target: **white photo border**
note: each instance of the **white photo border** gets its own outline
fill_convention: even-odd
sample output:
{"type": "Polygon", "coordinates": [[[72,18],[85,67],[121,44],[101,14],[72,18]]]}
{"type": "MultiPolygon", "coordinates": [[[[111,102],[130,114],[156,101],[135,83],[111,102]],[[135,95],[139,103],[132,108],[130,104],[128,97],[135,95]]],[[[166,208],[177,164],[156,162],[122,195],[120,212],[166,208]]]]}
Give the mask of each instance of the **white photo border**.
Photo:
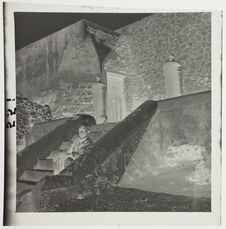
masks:
{"type": "MultiPolygon", "coordinates": [[[[7,192],[9,195],[7,199],[8,219],[8,225],[33,225],[37,226],[46,225],[149,225],[153,224],[168,225],[214,225],[220,223],[221,211],[221,145],[220,147],[221,131],[221,47],[222,13],[218,11],[212,11],[212,34],[211,51],[212,71],[211,75],[212,89],[212,185],[212,196],[211,201],[212,212],[191,212],[187,213],[177,212],[118,212],[90,213],[86,212],[66,213],[15,213],[16,197],[15,191],[16,189],[16,128],[6,130],[6,138],[9,139],[7,156],[9,159],[6,163],[6,167],[10,173],[6,173],[9,186],[7,192]]],[[[5,66],[6,80],[5,91],[8,98],[16,98],[16,92],[15,37],[14,30],[14,12],[63,12],[67,13],[78,12],[102,12],[129,13],[134,12],[138,13],[165,12],[202,12],[205,10],[164,10],[142,9],[116,8],[90,7],[70,5],[52,4],[39,4],[7,3],[5,7],[5,66]]]]}

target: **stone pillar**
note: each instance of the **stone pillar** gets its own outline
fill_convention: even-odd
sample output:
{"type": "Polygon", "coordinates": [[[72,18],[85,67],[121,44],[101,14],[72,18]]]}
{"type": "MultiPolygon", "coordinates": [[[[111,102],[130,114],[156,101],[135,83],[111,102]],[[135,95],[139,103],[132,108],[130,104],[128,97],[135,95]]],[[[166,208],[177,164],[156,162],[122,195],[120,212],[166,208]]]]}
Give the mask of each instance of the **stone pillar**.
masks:
{"type": "Polygon", "coordinates": [[[183,92],[182,91],[182,80],[180,72],[180,66],[181,66],[178,62],[172,61],[168,61],[170,62],[165,63],[163,67],[164,72],[165,84],[166,96],[167,98],[181,96],[183,92]]]}
{"type": "Polygon", "coordinates": [[[106,88],[104,84],[100,83],[94,83],[92,86],[93,99],[94,115],[95,118],[97,123],[103,123],[105,121],[106,115],[106,101],[105,88],[106,88]]]}

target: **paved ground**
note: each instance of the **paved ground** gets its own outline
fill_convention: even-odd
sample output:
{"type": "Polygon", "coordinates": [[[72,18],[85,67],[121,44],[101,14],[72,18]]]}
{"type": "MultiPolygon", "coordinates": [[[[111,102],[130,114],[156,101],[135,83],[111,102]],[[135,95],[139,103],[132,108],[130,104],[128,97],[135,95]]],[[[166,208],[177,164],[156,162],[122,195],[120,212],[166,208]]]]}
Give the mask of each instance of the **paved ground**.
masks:
{"type": "Polygon", "coordinates": [[[79,212],[77,211],[85,212],[96,211],[94,212],[111,211],[119,212],[124,211],[139,211],[162,212],[167,212],[165,211],[174,212],[207,212],[211,211],[211,198],[198,198],[165,194],[161,193],[149,192],[133,189],[130,189],[115,187],[112,191],[98,195],[91,195],[81,200],[75,199],[68,201],[62,203],[55,207],[54,211],[61,212],[79,212]]]}

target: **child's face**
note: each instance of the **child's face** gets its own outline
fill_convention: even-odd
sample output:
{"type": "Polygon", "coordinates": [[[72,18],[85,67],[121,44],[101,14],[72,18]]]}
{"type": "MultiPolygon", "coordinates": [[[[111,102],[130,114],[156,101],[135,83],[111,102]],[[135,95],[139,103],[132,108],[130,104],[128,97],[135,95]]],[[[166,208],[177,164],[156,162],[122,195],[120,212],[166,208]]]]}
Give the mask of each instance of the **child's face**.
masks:
{"type": "Polygon", "coordinates": [[[79,139],[80,138],[82,139],[86,137],[88,133],[88,129],[86,127],[83,126],[79,127],[78,132],[79,139]]]}

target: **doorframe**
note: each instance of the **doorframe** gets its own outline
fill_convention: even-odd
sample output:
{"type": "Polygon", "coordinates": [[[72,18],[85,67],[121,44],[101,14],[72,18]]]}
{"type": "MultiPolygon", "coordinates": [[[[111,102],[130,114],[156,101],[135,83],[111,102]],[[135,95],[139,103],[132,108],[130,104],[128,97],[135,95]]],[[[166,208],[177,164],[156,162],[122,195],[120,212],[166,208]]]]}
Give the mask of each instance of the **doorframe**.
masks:
{"type": "MultiPolygon", "coordinates": [[[[122,90],[122,95],[121,100],[122,98],[121,105],[121,110],[122,108],[120,120],[116,120],[119,121],[121,121],[126,115],[126,104],[125,87],[125,79],[127,78],[126,76],[119,73],[112,72],[110,71],[106,71],[107,86],[106,93],[106,114],[108,118],[108,111],[109,103],[108,94],[109,96],[108,92],[109,92],[108,88],[109,86],[108,84],[109,80],[108,82],[109,77],[114,78],[114,77],[119,79],[122,81],[122,85],[121,92],[122,90]]],[[[110,122],[112,121],[111,119],[110,122]]]]}

